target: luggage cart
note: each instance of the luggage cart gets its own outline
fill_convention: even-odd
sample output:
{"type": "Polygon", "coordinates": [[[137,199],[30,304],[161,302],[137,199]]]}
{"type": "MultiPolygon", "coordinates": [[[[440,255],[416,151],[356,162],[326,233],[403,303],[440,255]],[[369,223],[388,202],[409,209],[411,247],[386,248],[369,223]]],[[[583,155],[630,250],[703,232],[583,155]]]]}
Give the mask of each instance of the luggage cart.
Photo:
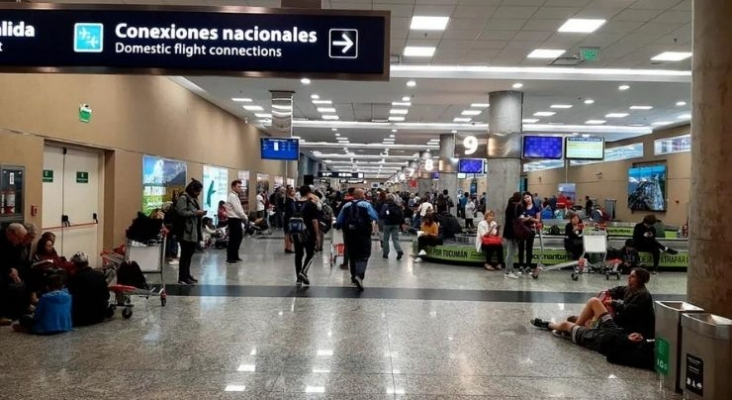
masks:
{"type": "Polygon", "coordinates": [[[332,228],[330,232],[331,247],[330,260],[330,265],[331,269],[334,265],[341,265],[337,262],[340,258],[341,262],[345,259],[345,246],[342,231],[334,228],[332,228]]]}

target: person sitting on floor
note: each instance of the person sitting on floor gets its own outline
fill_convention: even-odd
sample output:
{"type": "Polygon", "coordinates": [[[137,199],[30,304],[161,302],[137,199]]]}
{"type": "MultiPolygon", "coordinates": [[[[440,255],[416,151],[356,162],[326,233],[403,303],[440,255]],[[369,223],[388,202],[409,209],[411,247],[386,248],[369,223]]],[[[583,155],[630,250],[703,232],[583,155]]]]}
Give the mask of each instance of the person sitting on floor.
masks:
{"type": "Polygon", "coordinates": [[[618,266],[618,270],[623,274],[628,274],[634,269],[641,266],[640,257],[639,252],[636,250],[634,241],[631,239],[627,239],[623,248],[619,252],[619,259],[623,262],[618,266]]]}
{"type": "Polygon", "coordinates": [[[61,270],[65,271],[66,276],[72,275],[75,271],[74,265],[63,257],[59,256],[55,248],[54,249],[55,236],[51,233],[44,233],[41,238],[37,243],[36,251],[33,257],[33,264],[34,268],[40,268],[44,271],[51,269],[61,270]]]}
{"type": "Polygon", "coordinates": [[[18,324],[13,325],[13,329],[17,332],[40,334],[51,334],[67,332],[72,329],[72,320],[71,316],[72,304],[72,298],[68,292],[63,288],[63,278],[59,275],[51,275],[48,279],[48,283],[46,287],[47,292],[41,296],[39,300],[33,315],[22,316],[18,324]]]}
{"type": "Polygon", "coordinates": [[[77,270],[76,274],[69,281],[68,288],[73,300],[72,317],[74,326],[86,326],[100,323],[111,316],[109,309],[109,301],[110,295],[109,290],[105,276],[100,272],[93,269],[89,264],[87,255],[81,252],[75,254],[71,260],[74,264],[77,270]]]}
{"type": "Polygon", "coordinates": [[[610,314],[603,302],[597,298],[592,298],[584,307],[577,322],[566,321],[559,323],[548,322],[537,318],[531,320],[532,325],[552,332],[557,336],[569,339],[576,344],[603,354],[610,363],[651,370],[654,370],[654,342],[648,339],[642,333],[634,331],[630,333],[619,326],[610,314]],[[581,321],[593,319],[598,319],[598,324],[592,328],[581,323],[581,321]]]}
{"type": "Polygon", "coordinates": [[[436,223],[432,214],[427,214],[422,219],[422,223],[420,231],[422,233],[418,237],[418,255],[414,261],[418,263],[422,261],[421,257],[427,254],[425,250],[425,247],[441,245],[442,241],[439,237],[439,225],[436,223]]]}

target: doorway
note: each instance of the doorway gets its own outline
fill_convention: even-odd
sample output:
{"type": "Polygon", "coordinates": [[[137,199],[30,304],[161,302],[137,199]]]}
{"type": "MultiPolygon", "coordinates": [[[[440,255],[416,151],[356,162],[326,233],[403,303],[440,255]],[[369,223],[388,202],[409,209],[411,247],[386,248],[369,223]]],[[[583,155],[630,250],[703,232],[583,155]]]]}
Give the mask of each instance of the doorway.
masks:
{"type": "Polygon", "coordinates": [[[100,258],[100,243],[99,238],[102,231],[100,226],[102,198],[100,188],[103,181],[103,153],[93,150],[65,146],[47,145],[44,148],[44,171],[42,216],[43,232],[53,232],[56,236],[55,248],[59,254],[68,258],[77,252],[85,252],[89,257],[90,264],[95,265],[100,258]]]}

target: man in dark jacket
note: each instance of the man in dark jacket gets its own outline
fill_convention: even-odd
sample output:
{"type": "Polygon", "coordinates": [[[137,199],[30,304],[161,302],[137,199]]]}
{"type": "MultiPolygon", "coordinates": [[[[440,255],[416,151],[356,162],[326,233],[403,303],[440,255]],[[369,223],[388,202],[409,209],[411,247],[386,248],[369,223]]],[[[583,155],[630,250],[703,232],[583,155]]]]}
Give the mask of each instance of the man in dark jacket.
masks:
{"type": "Polygon", "coordinates": [[[109,301],[110,295],[106,279],[102,273],[91,268],[88,262],[88,256],[83,253],[78,253],[73,256],[71,261],[75,264],[77,271],[71,278],[68,284],[68,290],[72,297],[72,319],[74,326],[86,326],[100,323],[111,316],[109,309],[109,301]]]}
{"type": "Polygon", "coordinates": [[[382,250],[383,254],[383,258],[387,259],[390,251],[390,238],[393,243],[394,247],[397,252],[397,260],[401,260],[403,256],[403,251],[399,242],[399,232],[404,222],[404,214],[401,207],[396,202],[396,195],[392,194],[387,194],[387,202],[379,212],[380,219],[384,221],[383,234],[383,245],[382,250]]]}
{"type": "Polygon", "coordinates": [[[18,319],[28,305],[28,296],[22,281],[22,277],[27,274],[30,264],[26,243],[27,231],[22,224],[13,223],[0,233],[0,326],[6,326],[11,324],[13,320],[18,319]]]}
{"type": "Polygon", "coordinates": [[[658,234],[654,226],[657,222],[655,215],[646,215],[642,222],[637,224],[634,228],[633,234],[633,238],[636,248],[640,252],[646,252],[651,253],[653,260],[653,266],[652,273],[656,275],[660,261],[660,255],[661,251],[674,255],[678,253],[677,251],[661,244],[656,239],[658,234]]]}
{"type": "Polygon", "coordinates": [[[448,211],[444,211],[440,216],[440,221],[442,233],[442,240],[454,240],[457,234],[462,233],[462,229],[457,218],[448,211]]]}

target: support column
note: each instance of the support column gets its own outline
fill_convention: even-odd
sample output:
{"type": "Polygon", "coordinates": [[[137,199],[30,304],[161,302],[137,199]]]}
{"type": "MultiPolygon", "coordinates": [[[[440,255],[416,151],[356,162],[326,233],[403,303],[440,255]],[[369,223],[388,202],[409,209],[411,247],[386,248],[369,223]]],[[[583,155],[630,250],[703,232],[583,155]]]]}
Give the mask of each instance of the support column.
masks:
{"type": "Polygon", "coordinates": [[[728,224],[727,206],[732,195],[732,175],[729,171],[732,149],[729,145],[729,137],[732,124],[732,91],[728,90],[732,85],[732,54],[729,50],[729,44],[732,40],[732,3],[727,1],[720,2],[695,0],[693,6],[693,40],[692,127],[691,198],[689,214],[689,262],[687,288],[689,301],[711,312],[732,319],[732,268],[728,265],[732,259],[732,224],[728,224]]]}
{"type": "Polygon", "coordinates": [[[489,101],[490,105],[488,122],[489,126],[487,148],[487,194],[488,198],[486,207],[495,211],[500,224],[503,224],[504,209],[510,196],[519,189],[521,169],[521,142],[523,93],[516,91],[501,91],[489,93],[489,101]]]}
{"type": "Polygon", "coordinates": [[[457,167],[457,160],[455,157],[455,134],[441,134],[440,139],[439,162],[438,161],[439,179],[437,182],[437,192],[442,194],[444,190],[447,190],[449,195],[452,199],[456,206],[451,209],[452,215],[457,215],[457,192],[458,188],[457,167]]]}

